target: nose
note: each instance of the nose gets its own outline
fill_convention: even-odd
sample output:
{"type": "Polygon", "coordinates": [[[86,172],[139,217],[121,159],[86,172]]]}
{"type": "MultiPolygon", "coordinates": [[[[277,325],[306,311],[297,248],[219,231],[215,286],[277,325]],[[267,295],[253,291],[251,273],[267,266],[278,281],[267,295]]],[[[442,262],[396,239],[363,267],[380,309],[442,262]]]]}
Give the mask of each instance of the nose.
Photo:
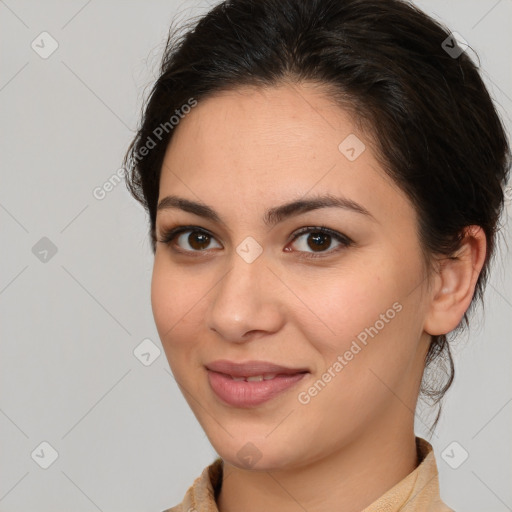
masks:
{"type": "Polygon", "coordinates": [[[207,309],[205,321],[207,328],[214,331],[222,338],[227,341],[237,343],[243,343],[277,331],[281,328],[284,318],[283,305],[279,297],[283,295],[283,285],[270,269],[268,263],[262,255],[254,261],[249,263],[235,253],[230,268],[223,276],[211,292],[211,301],[207,309]]]}

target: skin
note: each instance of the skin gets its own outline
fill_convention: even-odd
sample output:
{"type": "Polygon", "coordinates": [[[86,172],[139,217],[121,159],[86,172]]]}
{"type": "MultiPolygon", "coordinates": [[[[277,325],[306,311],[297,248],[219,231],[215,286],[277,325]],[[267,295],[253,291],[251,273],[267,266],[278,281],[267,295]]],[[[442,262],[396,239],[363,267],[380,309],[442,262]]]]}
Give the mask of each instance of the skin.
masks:
{"type": "Polygon", "coordinates": [[[418,463],[415,445],[414,413],[431,334],[447,333],[457,326],[470,303],[485,254],[485,238],[480,227],[470,226],[457,259],[439,260],[438,271],[428,274],[417,233],[417,216],[413,205],[382,169],[375,156],[369,137],[360,131],[348,112],[334,107],[326,92],[311,84],[284,84],[267,89],[244,87],[203,99],[179,124],[168,147],[162,169],[159,200],[171,194],[210,205],[223,220],[222,224],[176,208],[157,211],[156,236],[161,241],[163,229],[192,224],[213,234],[205,252],[190,244],[189,231],[168,244],[157,242],[151,289],[153,315],[170,367],[188,403],[224,464],[224,478],[218,504],[220,512],[275,510],[283,511],[314,510],[356,512],[365,508],[414,470],[418,463]],[[205,364],[218,359],[270,361],[293,368],[307,367],[310,372],[299,384],[258,407],[246,409],[231,407],[220,401],[209,386],[205,364]],[[327,193],[348,198],[367,208],[371,216],[341,208],[322,208],[291,217],[271,228],[262,221],[265,210],[289,201],[327,193]],[[309,389],[366,328],[372,326],[397,302],[402,308],[306,405],[299,402],[298,394],[309,389]],[[291,235],[302,227],[323,225],[349,237],[354,243],[346,248],[328,236],[323,250],[307,244],[313,235],[306,233],[292,242],[291,235]],[[350,134],[355,134],[367,147],[355,161],[349,161],[337,147],[350,134]],[[248,235],[254,238],[264,250],[252,263],[247,263],[235,250],[248,235]],[[236,455],[250,440],[261,458],[250,467],[236,455]],[[305,254],[321,254],[317,259],[300,258],[305,254]]]}

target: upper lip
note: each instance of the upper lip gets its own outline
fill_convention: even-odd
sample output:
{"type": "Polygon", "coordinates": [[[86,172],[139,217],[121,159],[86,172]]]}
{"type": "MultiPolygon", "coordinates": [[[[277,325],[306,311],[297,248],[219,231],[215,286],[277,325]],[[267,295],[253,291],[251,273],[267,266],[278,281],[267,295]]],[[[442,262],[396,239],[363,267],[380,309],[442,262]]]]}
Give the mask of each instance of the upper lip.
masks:
{"type": "Polygon", "coordinates": [[[253,361],[239,362],[239,363],[227,360],[218,360],[205,365],[207,369],[216,372],[221,373],[235,377],[248,377],[269,374],[295,374],[308,372],[307,368],[291,368],[264,361],[253,361]]]}

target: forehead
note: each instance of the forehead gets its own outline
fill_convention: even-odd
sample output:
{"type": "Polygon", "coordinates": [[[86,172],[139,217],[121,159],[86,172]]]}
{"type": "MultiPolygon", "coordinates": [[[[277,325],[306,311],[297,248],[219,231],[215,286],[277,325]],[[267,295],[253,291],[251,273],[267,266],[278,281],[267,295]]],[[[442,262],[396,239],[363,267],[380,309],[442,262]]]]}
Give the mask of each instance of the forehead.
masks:
{"type": "Polygon", "coordinates": [[[211,203],[220,198],[219,207],[236,209],[251,206],[273,206],[285,199],[301,197],[309,193],[338,193],[362,203],[372,204],[374,208],[384,208],[406,200],[377,162],[367,136],[361,132],[348,112],[335,106],[325,89],[315,85],[287,85],[277,87],[261,88],[248,87],[220,93],[198,102],[196,107],[180,121],[174,132],[163,162],[160,186],[160,197],[173,193],[211,203]],[[354,151],[347,153],[345,140],[354,151]]]}
{"type": "Polygon", "coordinates": [[[308,163],[318,161],[323,165],[327,159],[336,159],[340,156],[336,141],[346,131],[353,132],[352,122],[349,116],[340,109],[335,109],[331,101],[314,86],[301,86],[284,85],[273,88],[262,88],[246,87],[229,91],[224,91],[199,102],[192,112],[183,119],[175,130],[165,159],[173,163],[177,160],[188,164],[201,165],[201,171],[205,171],[204,167],[215,168],[215,175],[223,168],[237,171],[236,175],[242,175],[245,170],[252,169],[260,173],[269,172],[276,176],[299,171],[305,158],[308,163]],[[209,165],[203,165],[205,157],[209,165]],[[281,173],[275,173],[275,169],[280,169],[281,173]]]}

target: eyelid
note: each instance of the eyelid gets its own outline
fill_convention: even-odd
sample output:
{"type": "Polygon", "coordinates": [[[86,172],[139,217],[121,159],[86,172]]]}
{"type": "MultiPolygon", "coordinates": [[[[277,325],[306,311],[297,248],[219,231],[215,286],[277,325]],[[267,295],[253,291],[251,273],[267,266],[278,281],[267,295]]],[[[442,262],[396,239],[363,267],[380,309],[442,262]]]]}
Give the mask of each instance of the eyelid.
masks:
{"type": "MultiPolygon", "coordinates": [[[[312,233],[322,233],[330,236],[339,242],[340,246],[331,250],[315,252],[301,251],[292,251],[298,253],[301,257],[310,258],[327,257],[337,252],[341,249],[354,245],[354,241],[344,234],[323,225],[310,226],[305,226],[294,231],[290,236],[286,244],[293,242],[302,235],[312,233]]],[[[170,246],[173,241],[180,235],[188,231],[204,233],[218,241],[215,235],[206,229],[196,225],[179,225],[172,228],[161,230],[161,238],[156,241],[170,246]]],[[[208,254],[211,250],[207,249],[200,251],[194,251],[181,249],[172,247],[174,251],[183,254],[194,256],[199,256],[204,253],[208,254]]]]}
{"type": "MultiPolygon", "coordinates": [[[[201,232],[217,240],[216,236],[208,230],[196,225],[177,225],[176,227],[161,230],[161,238],[156,241],[166,245],[171,246],[171,244],[177,237],[186,232],[201,232]]],[[[210,253],[209,248],[202,251],[193,251],[172,247],[172,250],[178,253],[193,256],[199,256],[204,253],[210,253]]]]}
{"type": "Polygon", "coordinates": [[[354,242],[348,236],[343,234],[324,225],[317,225],[315,226],[307,226],[298,229],[293,232],[290,238],[290,241],[294,241],[300,236],[304,234],[313,233],[320,233],[330,235],[334,238],[343,243],[351,244],[354,242]]]}

